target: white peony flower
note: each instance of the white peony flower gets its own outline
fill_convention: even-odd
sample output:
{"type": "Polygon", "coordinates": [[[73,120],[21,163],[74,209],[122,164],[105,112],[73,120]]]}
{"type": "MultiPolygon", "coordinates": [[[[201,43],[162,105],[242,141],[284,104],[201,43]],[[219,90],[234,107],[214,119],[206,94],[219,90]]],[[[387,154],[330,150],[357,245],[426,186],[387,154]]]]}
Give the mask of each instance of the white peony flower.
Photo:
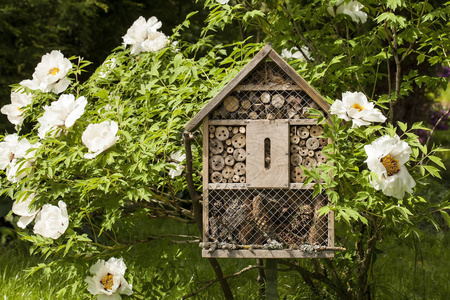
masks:
{"type": "Polygon", "coordinates": [[[57,50],[54,50],[50,53],[48,53],[43,56],[40,62],[35,69],[32,80],[23,80],[20,84],[34,90],[38,89],[44,92],[49,92],[60,93],[67,89],[71,81],[65,77],[72,67],[71,62],[66,58],[65,58],[61,52],[57,50]]]}
{"type": "Polygon", "coordinates": [[[378,175],[378,178],[371,178],[371,182],[374,188],[382,191],[385,195],[394,197],[400,199],[404,197],[405,192],[412,193],[415,185],[415,182],[404,165],[409,159],[410,155],[412,152],[410,146],[405,142],[400,140],[398,136],[391,137],[389,136],[382,136],[374,141],[373,143],[364,147],[366,153],[368,157],[366,161],[369,169],[378,175]]]}
{"type": "Polygon", "coordinates": [[[169,176],[172,178],[176,177],[181,175],[183,170],[184,170],[185,166],[181,165],[180,163],[186,159],[186,156],[183,152],[182,154],[182,150],[178,150],[180,151],[175,152],[170,155],[170,158],[176,162],[169,163],[168,165],[172,166],[174,167],[169,170],[169,176]]]}
{"type": "Polygon", "coordinates": [[[5,137],[4,141],[0,142],[0,169],[6,169],[6,173],[7,179],[11,182],[16,183],[26,176],[30,174],[30,169],[34,162],[34,158],[36,150],[40,147],[40,143],[31,144],[26,138],[22,138],[19,142],[17,134],[13,134],[5,137]]]}
{"type": "Polygon", "coordinates": [[[21,199],[17,199],[13,204],[12,209],[13,213],[19,216],[20,216],[20,218],[17,224],[20,228],[25,228],[35,217],[38,212],[31,204],[31,203],[35,197],[34,193],[28,196],[25,200],[21,199]]]}
{"type": "Polygon", "coordinates": [[[66,205],[61,199],[58,203],[58,206],[47,204],[43,205],[39,213],[37,214],[34,227],[34,233],[40,235],[44,237],[48,237],[54,239],[58,238],[65,232],[68,227],[69,221],[66,205]]]}
{"type": "Polygon", "coordinates": [[[98,295],[97,299],[102,300],[122,299],[119,294],[132,295],[132,286],[125,280],[124,275],[127,267],[121,258],[117,259],[113,257],[106,261],[100,259],[90,268],[90,272],[93,276],[89,276],[84,280],[88,285],[87,290],[94,295],[98,295]]]}
{"type": "Polygon", "coordinates": [[[101,78],[105,78],[110,72],[112,70],[116,67],[116,58],[112,58],[107,60],[102,64],[101,69],[101,71],[100,71],[98,76],[101,78]]]}
{"type": "Polygon", "coordinates": [[[348,121],[352,120],[353,122],[352,128],[361,126],[362,125],[370,125],[370,122],[384,122],[386,118],[378,109],[374,108],[374,104],[372,102],[368,102],[367,97],[363,93],[359,92],[346,92],[342,94],[342,100],[337,100],[331,105],[330,110],[331,114],[335,114],[340,118],[348,121]]]}
{"type": "Polygon", "coordinates": [[[15,157],[17,149],[19,143],[18,136],[15,132],[14,134],[7,135],[1,143],[0,141],[0,169],[4,170],[4,169],[8,167],[15,157]]]}
{"type": "Polygon", "coordinates": [[[351,17],[353,21],[359,23],[359,22],[364,23],[367,21],[367,14],[360,10],[364,7],[360,2],[356,1],[349,1],[348,3],[344,3],[344,0],[340,0],[342,1],[337,2],[334,6],[330,4],[327,9],[328,13],[334,17],[339,14],[345,14],[351,17]]]}
{"type": "Polygon", "coordinates": [[[231,0],[217,0],[217,2],[223,5],[228,4],[228,2],[231,0]]]}
{"type": "Polygon", "coordinates": [[[96,156],[112,146],[116,143],[118,139],[116,135],[118,131],[118,124],[113,121],[105,121],[98,124],[89,124],[85,131],[83,132],[82,137],[82,141],[85,146],[89,149],[90,153],[87,153],[83,156],[88,159],[92,159],[96,157],[96,156]]]}
{"type": "Polygon", "coordinates": [[[294,47],[289,50],[287,49],[283,49],[281,53],[281,56],[286,59],[298,59],[304,62],[311,59],[308,48],[307,49],[304,45],[301,49],[305,55],[305,56],[295,47],[294,47]],[[306,55],[306,59],[305,57],[306,55]]]}
{"type": "MultiPolygon", "coordinates": [[[[162,49],[167,46],[168,42],[167,38],[163,33],[159,32],[150,32],[147,39],[143,42],[141,43],[140,48],[141,46],[141,51],[139,52],[151,52],[158,51],[162,49]]],[[[132,49],[132,53],[133,55],[133,51],[132,49]]]]}
{"type": "Polygon", "coordinates": [[[163,48],[167,45],[168,41],[167,37],[163,33],[156,31],[163,25],[157,18],[153,16],[147,22],[143,16],[139,17],[127,31],[127,35],[123,36],[123,41],[124,45],[132,45],[131,54],[136,55],[142,52],[148,52],[157,51],[163,48]]]}
{"type": "Polygon", "coordinates": [[[1,109],[1,112],[6,115],[9,121],[17,127],[19,127],[22,125],[24,118],[23,113],[26,106],[30,105],[32,101],[33,95],[26,93],[23,91],[13,91],[11,94],[11,104],[4,105],[1,109]]]}
{"type": "Polygon", "coordinates": [[[44,113],[42,117],[38,118],[38,122],[41,124],[38,130],[38,134],[41,139],[45,138],[46,134],[50,132],[51,137],[59,136],[60,132],[56,132],[60,129],[67,129],[73,126],[76,120],[81,117],[87,104],[87,99],[81,95],[76,101],[74,95],[69,94],[67,95],[61,95],[58,101],[52,102],[50,106],[44,106],[44,113]]]}

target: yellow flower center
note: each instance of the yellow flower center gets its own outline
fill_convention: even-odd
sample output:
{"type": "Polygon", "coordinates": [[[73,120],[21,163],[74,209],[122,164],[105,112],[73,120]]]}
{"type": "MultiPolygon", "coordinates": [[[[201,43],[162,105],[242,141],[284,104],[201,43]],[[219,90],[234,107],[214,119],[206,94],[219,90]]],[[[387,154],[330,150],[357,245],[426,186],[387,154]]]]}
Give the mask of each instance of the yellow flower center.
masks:
{"type": "Polygon", "coordinates": [[[11,163],[12,161],[15,157],[15,154],[11,152],[9,155],[9,159],[11,163]]]}
{"type": "Polygon", "coordinates": [[[400,170],[399,164],[398,160],[389,155],[387,155],[380,160],[384,167],[385,167],[388,176],[391,176],[399,172],[400,170]]]}
{"type": "Polygon", "coordinates": [[[355,103],[350,107],[355,109],[359,112],[365,109],[364,107],[357,103],[355,103]]]}
{"type": "Polygon", "coordinates": [[[59,68],[53,67],[55,68],[51,68],[48,73],[47,75],[55,75],[60,72],[59,68]]]}
{"type": "Polygon", "coordinates": [[[21,107],[17,107],[18,110],[23,113],[23,109],[22,111],[21,107]]]}
{"type": "Polygon", "coordinates": [[[112,274],[108,273],[105,277],[103,277],[100,281],[103,285],[106,290],[111,290],[114,283],[113,278],[114,276],[112,274]]]}

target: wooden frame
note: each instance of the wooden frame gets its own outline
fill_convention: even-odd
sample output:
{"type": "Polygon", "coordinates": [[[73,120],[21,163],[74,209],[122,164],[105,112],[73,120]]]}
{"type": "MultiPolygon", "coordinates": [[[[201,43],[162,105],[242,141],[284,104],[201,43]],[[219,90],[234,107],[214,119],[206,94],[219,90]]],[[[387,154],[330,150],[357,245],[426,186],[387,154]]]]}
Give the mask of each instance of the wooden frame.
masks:
{"type": "MultiPolygon", "coordinates": [[[[203,123],[203,241],[209,244],[210,221],[209,217],[210,195],[220,191],[233,191],[237,193],[246,193],[246,191],[273,190],[299,192],[313,189],[314,183],[305,184],[301,182],[292,182],[290,172],[289,132],[292,127],[308,127],[317,125],[317,119],[298,118],[289,118],[262,120],[263,119],[251,120],[247,117],[240,119],[217,119],[209,117],[213,112],[224,108],[226,97],[233,98],[232,93],[259,93],[263,91],[273,93],[305,93],[318,108],[328,112],[329,106],[317,92],[288,64],[267,44],[206,106],[189,121],[185,127],[187,131],[193,132],[203,123]],[[211,183],[212,173],[217,170],[211,162],[212,158],[227,155],[223,150],[228,134],[223,128],[230,128],[245,127],[246,137],[246,154],[245,165],[247,178],[245,182],[217,181],[211,183]],[[266,60],[270,59],[293,81],[284,83],[242,84],[243,80],[249,76],[256,67],[266,60]],[[271,141],[269,149],[270,154],[268,166],[261,166],[267,159],[262,141],[267,140],[271,141]],[[219,151],[213,154],[211,148],[218,138],[224,142],[219,151]],[[276,130],[287,131],[287,137],[279,135],[276,130]],[[225,133],[225,137],[216,135],[219,128],[225,133]],[[278,178],[277,174],[283,173],[284,178],[278,178]]],[[[245,258],[326,258],[333,257],[335,252],[334,241],[334,214],[331,210],[327,216],[327,223],[322,223],[323,217],[318,217],[317,211],[323,201],[323,196],[314,200],[319,207],[314,206],[313,215],[315,221],[309,230],[313,231],[326,226],[326,246],[309,245],[301,250],[295,245],[290,249],[279,250],[275,249],[255,249],[250,245],[243,244],[234,250],[218,249],[202,250],[202,257],[245,258]]],[[[238,102],[237,107],[225,107],[229,111],[235,111],[243,102],[238,102]]],[[[230,105],[237,105],[231,100],[230,105]]],[[[320,235],[324,234],[322,229],[320,235]]]]}

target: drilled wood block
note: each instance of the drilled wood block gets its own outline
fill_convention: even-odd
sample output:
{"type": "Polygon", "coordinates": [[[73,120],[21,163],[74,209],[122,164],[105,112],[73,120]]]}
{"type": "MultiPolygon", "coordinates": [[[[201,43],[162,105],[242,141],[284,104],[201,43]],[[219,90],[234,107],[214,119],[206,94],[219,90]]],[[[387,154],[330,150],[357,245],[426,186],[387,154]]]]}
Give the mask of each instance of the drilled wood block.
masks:
{"type": "Polygon", "coordinates": [[[238,133],[232,137],[232,144],[236,149],[243,148],[246,144],[246,138],[244,134],[238,133]]]}
{"type": "Polygon", "coordinates": [[[290,153],[293,154],[299,153],[301,148],[300,147],[300,146],[295,144],[291,144],[290,147],[290,153]]]}
{"type": "Polygon", "coordinates": [[[234,156],[235,161],[240,162],[244,161],[246,158],[246,150],[244,149],[235,149],[233,153],[233,158],[234,156]]]}
{"type": "Polygon", "coordinates": [[[296,135],[295,135],[290,138],[290,142],[293,144],[298,144],[300,141],[300,137],[296,135]]]}
{"type": "Polygon", "coordinates": [[[245,175],[246,173],[246,165],[244,163],[240,162],[238,163],[236,163],[234,167],[234,174],[241,176],[241,175],[245,175]]]}
{"type": "Polygon", "coordinates": [[[227,155],[229,156],[226,156],[224,160],[225,164],[225,165],[229,166],[233,166],[235,164],[235,160],[233,156],[231,155],[227,155]]]}
{"type": "Polygon", "coordinates": [[[223,157],[219,155],[215,155],[210,158],[210,166],[212,170],[217,171],[222,171],[225,166],[225,162],[223,157]]]}
{"type": "Polygon", "coordinates": [[[291,164],[294,166],[299,166],[302,162],[302,156],[299,155],[301,154],[295,153],[297,154],[292,154],[290,160],[291,164]]]}
{"type": "Polygon", "coordinates": [[[223,126],[218,126],[215,131],[215,136],[218,140],[223,141],[224,141],[229,138],[230,134],[230,132],[227,127],[223,126]]]}
{"type": "Polygon", "coordinates": [[[212,154],[219,154],[223,152],[224,148],[223,144],[220,140],[213,138],[215,139],[210,140],[209,145],[209,149],[212,154]]]}
{"type": "Polygon", "coordinates": [[[315,125],[316,126],[312,126],[310,130],[310,134],[311,136],[316,138],[323,134],[323,128],[321,126],[315,125]]]}
{"type": "Polygon", "coordinates": [[[222,173],[218,172],[213,172],[211,175],[211,182],[216,183],[221,183],[221,182],[223,178],[222,173]]]}
{"type": "Polygon", "coordinates": [[[225,167],[222,171],[222,176],[227,179],[231,179],[232,178],[234,174],[234,170],[233,167],[229,166],[225,166],[225,167]]]}
{"type": "Polygon", "coordinates": [[[305,139],[308,138],[310,133],[306,126],[300,126],[297,130],[297,134],[299,135],[301,139],[305,139]]]}
{"type": "Polygon", "coordinates": [[[305,175],[304,177],[304,172],[302,168],[299,166],[295,167],[294,167],[291,172],[291,181],[297,183],[301,183],[305,181],[306,179],[305,175]]]}
{"type": "Polygon", "coordinates": [[[311,168],[315,168],[317,166],[317,162],[315,158],[311,157],[305,157],[307,158],[303,159],[302,164],[305,167],[311,169],[311,168]]]}
{"type": "Polygon", "coordinates": [[[310,138],[306,141],[306,147],[310,150],[316,150],[319,146],[319,142],[317,138],[312,137],[310,138]]]}

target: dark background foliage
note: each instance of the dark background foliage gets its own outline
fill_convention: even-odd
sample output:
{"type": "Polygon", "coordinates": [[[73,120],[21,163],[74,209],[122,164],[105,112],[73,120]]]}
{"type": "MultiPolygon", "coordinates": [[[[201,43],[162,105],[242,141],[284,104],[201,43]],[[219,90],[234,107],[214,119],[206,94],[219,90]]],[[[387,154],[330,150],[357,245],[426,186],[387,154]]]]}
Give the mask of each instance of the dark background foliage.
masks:
{"type": "MultiPolygon", "coordinates": [[[[188,13],[194,11],[200,11],[191,20],[191,30],[183,38],[187,40],[191,40],[198,36],[204,19],[206,15],[202,13],[202,4],[191,0],[145,0],[139,1],[123,0],[2,0],[0,6],[0,106],[10,103],[10,85],[18,83],[25,79],[31,79],[34,69],[44,54],[56,50],[61,50],[66,57],[79,56],[92,62],[91,71],[99,66],[113,49],[122,43],[122,37],[130,26],[139,16],[143,16],[147,19],[152,16],[156,16],[163,24],[161,30],[167,35],[171,35],[172,29],[183,21],[188,13]]],[[[5,115],[0,115],[0,132],[14,132],[13,126],[8,122],[5,115]]]]}

